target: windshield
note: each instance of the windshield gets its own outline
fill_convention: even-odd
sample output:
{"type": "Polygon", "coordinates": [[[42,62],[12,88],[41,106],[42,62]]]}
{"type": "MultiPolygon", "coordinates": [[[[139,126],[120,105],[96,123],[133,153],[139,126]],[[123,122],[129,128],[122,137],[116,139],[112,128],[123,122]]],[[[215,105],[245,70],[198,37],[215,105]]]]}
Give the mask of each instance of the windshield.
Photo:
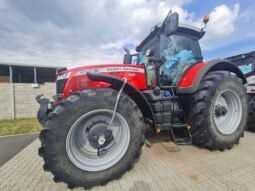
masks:
{"type": "Polygon", "coordinates": [[[244,75],[248,74],[254,71],[255,70],[254,67],[255,67],[254,65],[254,61],[251,59],[245,59],[243,60],[231,61],[237,65],[244,75]]]}
{"type": "Polygon", "coordinates": [[[163,65],[161,66],[160,71],[160,84],[164,86],[176,86],[178,82],[178,80],[186,69],[192,65],[201,61],[202,61],[202,59],[200,47],[198,41],[190,37],[181,35],[172,35],[168,37],[164,35],[161,35],[160,40],[160,57],[165,61],[163,65]]]}

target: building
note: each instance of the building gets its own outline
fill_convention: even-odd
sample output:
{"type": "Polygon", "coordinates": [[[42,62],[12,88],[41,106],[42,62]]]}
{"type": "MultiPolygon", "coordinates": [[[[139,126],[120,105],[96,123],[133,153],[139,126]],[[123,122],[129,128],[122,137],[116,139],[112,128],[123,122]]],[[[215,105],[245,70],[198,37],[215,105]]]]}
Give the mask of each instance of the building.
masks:
{"type": "Polygon", "coordinates": [[[54,82],[55,80],[56,75],[56,71],[59,66],[53,66],[37,65],[33,65],[17,63],[0,62],[0,83],[39,83],[39,84],[47,82],[54,82]]]}
{"type": "Polygon", "coordinates": [[[57,69],[59,66],[31,65],[27,64],[15,63],[0,62],[0,119],[30,118],[36,117],[37,111],[39,107],[35,100],[35,96],[43,93],[46,97],[51,98],[56,92],[56,88],[55,84],[56,74],[57,69]]]}

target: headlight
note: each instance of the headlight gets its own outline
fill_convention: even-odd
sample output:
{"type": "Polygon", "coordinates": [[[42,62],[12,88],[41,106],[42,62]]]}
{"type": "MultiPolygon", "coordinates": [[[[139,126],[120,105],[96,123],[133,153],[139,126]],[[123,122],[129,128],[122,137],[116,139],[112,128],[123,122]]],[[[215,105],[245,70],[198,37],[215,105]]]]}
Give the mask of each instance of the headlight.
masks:
{"type": "Polygon", "coordinates": [[[71,72],[68,72],[61,74],[57,76],[57,80],[61,80],[69,78],[71,74],[71,72]]]}

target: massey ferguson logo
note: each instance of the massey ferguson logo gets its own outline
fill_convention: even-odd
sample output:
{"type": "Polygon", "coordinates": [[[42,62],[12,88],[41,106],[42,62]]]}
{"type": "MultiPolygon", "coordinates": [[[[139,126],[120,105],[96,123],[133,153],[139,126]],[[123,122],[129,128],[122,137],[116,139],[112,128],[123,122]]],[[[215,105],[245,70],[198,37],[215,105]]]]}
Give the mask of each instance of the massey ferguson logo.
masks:
{"type": "Polygon", "coordinates": [[[120,71],[135,72],[139,72],[139,69],[138,68],[126,67],[111,67],[106,69],[108,70],[106,71],[111,72],[120,71]]]}
{"type": "Polygon", "coordinates": [[[89,72],[94,73],[99,73],[116,72],[129,72],[144,73],[144,69],[131,67],[107,67],[103,68],[97,68],[85,70],[77,72],[76,76],[77,75],[86,75],[88,71],[89,72]]]}

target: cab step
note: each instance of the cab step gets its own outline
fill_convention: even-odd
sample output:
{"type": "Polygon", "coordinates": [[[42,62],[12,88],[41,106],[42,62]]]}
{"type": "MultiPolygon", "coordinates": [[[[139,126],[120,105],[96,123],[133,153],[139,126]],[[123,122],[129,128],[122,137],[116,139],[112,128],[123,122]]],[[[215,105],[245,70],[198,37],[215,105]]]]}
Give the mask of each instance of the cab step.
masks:
{"type": "Polygon", "coordinates": [[[192,139],[191,135],[189,131],[189,126],[186,124],[172,124],[172,126],[170,128],[171,137],[176,144],[182,145],[186,144],[187,145],[192,144],[192,139]]]}
{"type": "MultiPolygon", "coordinates": [[[[172,106],[171,119],[173,119],[173,115],[179,115],[179,119],[178,122],[174,122],[174,121],[171,122],[171,126],[169,126],[169,129],[170,135],[174,142],[179,145],[187,145],[192,144],[192,138],[189,130],[190,126],[187,123],[187,121],[182,107],[179,101],[179,100],[178,96],[173,95],[173,102],[172,106]],[[176,105],[179,107],[175,108],[175,106],[176,105]]],[[[173,90],[172,92],[174,92],[173,90]]]]}

